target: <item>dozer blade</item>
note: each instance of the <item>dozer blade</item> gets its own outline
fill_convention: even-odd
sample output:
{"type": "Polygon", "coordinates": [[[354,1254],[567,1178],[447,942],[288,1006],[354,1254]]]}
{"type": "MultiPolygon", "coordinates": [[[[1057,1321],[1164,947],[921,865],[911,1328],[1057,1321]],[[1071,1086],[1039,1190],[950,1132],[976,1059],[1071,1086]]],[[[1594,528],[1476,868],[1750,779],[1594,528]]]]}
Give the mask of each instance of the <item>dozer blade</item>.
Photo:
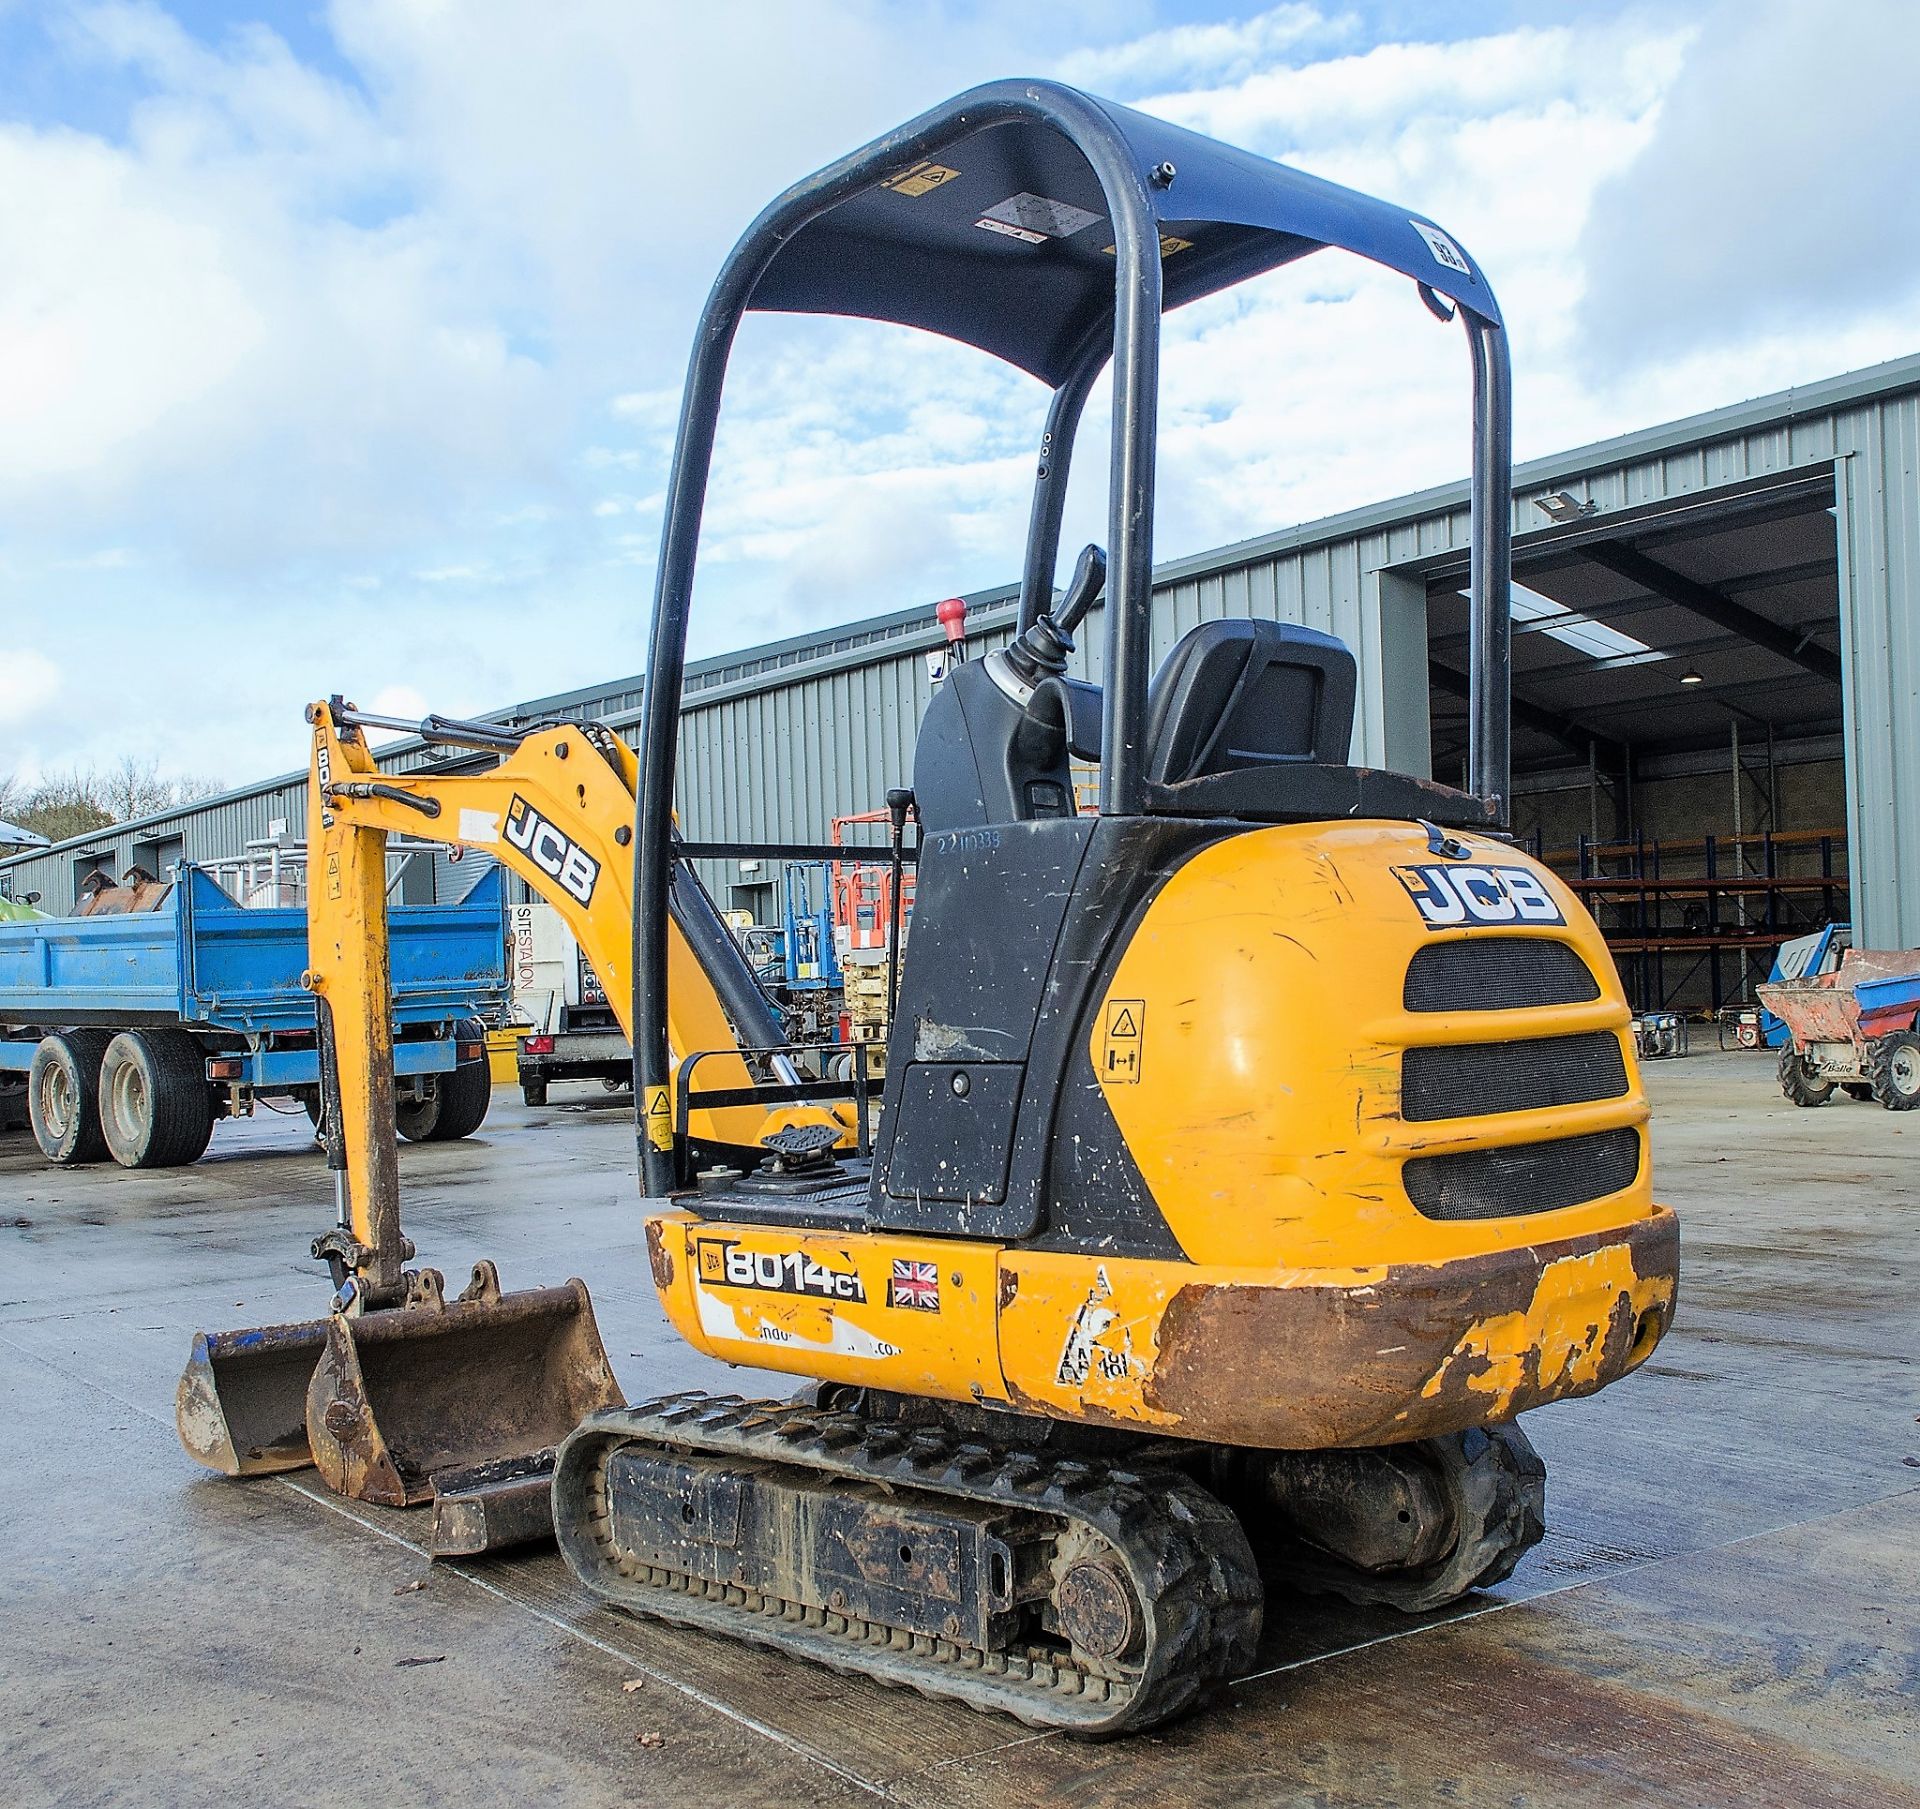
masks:
{"type": "MultiPolygon", "coordinates": [[[[474,1285],[460,1299],[441,1305],[437,1275],[413,1305],[333,1318],[306,1396],[306,1430],[316,1463],[330,1488],[347,1497],[390,1506],[410,1506],[435,1497],[444,1481],[456,1496],[472,1493],[475,1477],[506,1480],[520,1464],[534,1466],[589,1413],[625,1403],[599,1336],[586,1285],[576,1277],[563,1286],[500,1294],[491,1263],[476,1266],[474,1285]]],[[[528,1528],[528,1504],[545,1493],[523,1476],[516,1512],[489,1514],[484,1502],[444,1549],[471,1552],[544,1535],[545,1527],[528,1528]]]]}
{"type": "Polygon", "coordinates": [[[432,1557],[474,1556],[550,1539],[553,1535],[551,1488],[557,1449],[549,1446],[527,1455],[504,1459],[468,1470],[441,1472],[436,1479],[434,1522],[428,1544],[432,1557]]]}
{"type": "Polygon", "coordinates": [[[182,1445],[197,1462],[230,1476],[251,1476],[301,1468],[313,1463],[306,1426],[307,1390],[326,1342],[329,1321],[314,1321],[233,1331],[197,1333],[176,1397],[176,1426],[182,1445]]]}

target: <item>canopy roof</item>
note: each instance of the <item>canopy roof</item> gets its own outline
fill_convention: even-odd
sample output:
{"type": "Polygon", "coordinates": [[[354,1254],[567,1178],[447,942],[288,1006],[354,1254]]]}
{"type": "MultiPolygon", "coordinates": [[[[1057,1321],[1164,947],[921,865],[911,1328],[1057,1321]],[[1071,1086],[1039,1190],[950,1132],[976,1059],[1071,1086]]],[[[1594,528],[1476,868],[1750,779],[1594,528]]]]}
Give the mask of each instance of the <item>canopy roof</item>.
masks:
{"type": "Polygon", "coordinates": [[[50,845],[47,837],[34,831],[0,820],[0,847],[45,847],[50,845]]]}
{"type": "MultiPolygon", "coordinates": [[[[948,118],[972,104],[991,120],[924,156],[907,153],[878,179],[808,221],[776,251],[752,292],[753,309],[847,315],[919,327],[979,347],[1057,386],[1111,328],[1115,277],[1113,211],[1087,155],[1060,126],[1033,118],[991,121],[994,100],[1008,96],[1056,106],[1087,122],[1136,170],[1154,211],[1162,243],[1164,308],[1171,309],[1327,247],[1342,248],[1402,273],[1497,325],[1498,305],[1474,261],[1452,238],[1421,216],[1129,109],[1046,82],[1006,82],[980,89],[939,111],[948,118]],[[1163,163],[1176,171],[1168,184],[1151,179],[1163,163]]],[[[917,121],[856,158],[919,138],[917,121]]],[[[791,191],[771,212],[836,173],[830,170],[791,191]]]]}

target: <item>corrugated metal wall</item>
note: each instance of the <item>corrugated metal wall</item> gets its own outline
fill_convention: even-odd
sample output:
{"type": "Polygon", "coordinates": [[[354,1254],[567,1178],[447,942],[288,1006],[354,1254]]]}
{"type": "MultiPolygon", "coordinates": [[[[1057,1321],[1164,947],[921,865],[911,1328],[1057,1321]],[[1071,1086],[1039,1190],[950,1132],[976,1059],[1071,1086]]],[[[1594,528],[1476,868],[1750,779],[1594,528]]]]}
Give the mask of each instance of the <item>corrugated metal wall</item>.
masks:
{"type": "MultiPolygon", "coordinates": [[[[1846,734],[1857,933],[1878,946],[1920,946],[1920,357],[1538,461],[1517,471],[1513,528],[1521,545],[1542,520],[1534,500],[1562,488],[1610,513],[1696,496],[1772,474],[1829,465],[1836,469],[1843,648],[1849,672],[1846,734]]],[[[924,657],[942,638],[925,613],[905,612],[691,666],[682,747],[681,810],[686,833],[704,839],[827,839],[832,817],[880,807],[887,787],[909,780],[913,734],[932,690],[924,657]]],[[[1353,759],[1423,770],[1426,684],[1424,587],[1410,574],[1465,547],[1465,485],[1453,485],[1170,565],[1159,574],[1153,640],[1157,660],[1195,623],[1233,614],[1283,618],[1337,634],[1354,647],[1362,673],[1353,759]]],[[[90,839],[110,871],[119,872],[139,842],[178,826],[192,859],[229,857],[283,816],[293,837],[303,834],[304,790],[294,779],[90,839]]],[[[640,700],[634,679],[503,711],[502,719],[601,717],[629,725],[640,700]]],[[[49,909],[71,906],[74,846],[0,865],[14,895],[38,889],[49,909]]],[[[970,599],[973,656],[1005,641],[1012,594],[1004,589],[970,599]]],[[[1099,612],[1082,635],[1081,675],[1098,678],[1099,612]]],[[[716,864],[705,876],[723,905],[739,872],[716,864]]],[[[404,750],[382,764],[413,767],[429,756],[404,750]]]]}
{"type": "Polygon", "coordinates": [[[1920,948],[1920,397],[1909,394],[1872,407],[1848,411],[1836,424],[1835,449],[1841,459],[1836,501],[1840,539],[1842,644],[1846,675],[1845,734],[1856,947],[1920,948]]]}

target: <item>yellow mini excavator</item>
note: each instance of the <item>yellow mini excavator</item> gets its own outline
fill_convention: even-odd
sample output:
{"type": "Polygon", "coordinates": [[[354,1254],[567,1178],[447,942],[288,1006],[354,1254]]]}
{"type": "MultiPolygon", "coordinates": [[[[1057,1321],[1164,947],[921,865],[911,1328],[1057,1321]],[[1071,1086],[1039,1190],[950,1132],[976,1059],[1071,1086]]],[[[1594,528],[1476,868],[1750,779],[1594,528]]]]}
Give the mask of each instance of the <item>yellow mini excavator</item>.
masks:
{"type": "MultiPolygon", "coordinates": [[[[375,774],[354,711],[317,708],[312,806],[326,855],[312,938],[322,1024],[336,1051],[348,1231],[328,1245],[339,1292],[304,1429],[330,1480],[350,1489],[378,1456],[362,1347],[461,1349],[432,1323],[467,1313],[480,1349],[510,1323],[571,1328],[572,1348],[522,1332],[513,1363],[438,1366],[415,1408],[485,1377],[498,1413],[515,1372],[543,1403],[514,1434],[525,1448],[559,1438],[549,1504],[562,1553],[605,1602],[1087,1735],[1141,1728],[1183,1712],[1250,1660],[1270,1586],[1425,1609],[1501,1579],[1543,1530],[1544,1470],[1514,1417],[1607,1386],[1647,1358],[1671,1320],[1679,1256],[1675,1217],[1654,1201],[1628,1012],[1604,943],[1572,894],[1508,838],[1509,378],[1501,316],[1480,267],[1432,221],[1049,82],[1002,82],[960,96],[788,190],[752,224],[723,267],[698,328],[669,489],[638,760],[604,731],[441,725],[442,738],[498,748],[491,774],[375,774]],[[879,1104],[795,1072],[772,1020],[718,942],[672,814],[683,663],[698,535],[730,343],[747,309],[863,316],[923,328],[995,353],[1051,386],[1013,640],[950,671],[919,729],[917,887],[879,1104]],[[1350,763],[1356,662],[1330,635],[1266,619],[1202,622],[1149,674],[1158,343],[1163,312],[1330,246],[1407,277],[1430,314],[1465,328],[1472,373],[1470,781],[1464,790],[1350,763]],[[806,1379],[785,1403],[692,1393],[621,1405],[577,1283],[563,1315],[541,1290],[521,1318],[484,1267],[462,1304],[402,1269],[378,996],[378,843],[394,826],[493,852],[567,913],[632,1033],[647,1243],[660,1302],[684,1338],[713,1357],[806,1379]],[[1083,403],[1112,362],[1109,557],[1090,547],[1055,597],[1064,486],[1083,403]],[[1098,620],[1101,684],[1069,675],[1076,631],[1098,620]],[[1098,763],[1099,813],[1075,811],[1073,763],[1098,763]]],[[[394,1467],[442,1486],[432,1414],[414,1411],[394,1467]]],[[[219,1392],[212,1344],[183,1383],[182,1425],[219,1392]]],[[[452,1454],[504,1461],[507,1431],[452,1454]]]]}

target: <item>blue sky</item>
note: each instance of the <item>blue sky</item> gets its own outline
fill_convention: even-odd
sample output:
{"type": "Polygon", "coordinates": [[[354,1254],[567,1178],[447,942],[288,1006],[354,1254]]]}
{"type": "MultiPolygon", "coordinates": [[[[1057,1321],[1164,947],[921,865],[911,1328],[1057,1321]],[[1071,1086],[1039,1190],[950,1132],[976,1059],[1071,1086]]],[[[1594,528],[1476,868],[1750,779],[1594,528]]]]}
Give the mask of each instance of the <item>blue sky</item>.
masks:
{"type": "MultiPolygon", "coordinates": [[[[1803,0],[1672,6],[1202,4],[707,0],[699,9],[584,0],[559,8],[481,0],[342,0],[299,6],[0,0],[0,777],[137,755],[233,783],[299,763],[302,703],[334,690],[399,711],[470,711],[638,669],[678,382],[704,286],[742,224],[786,182],[974,80],[1050,73],[1427,212],[1455,231],[1493,275],[1514,333],[1519,452],[1532,455],[1914,350],[1920,230],[1902,85],[1920,50],[1920,9],[1874,0],[1835,10],[1803,0]]],[[[711,652],[1005,580],[1016,572],[1040,389],[974,353],[861,323],[756,320],[741,339],[704,545],[695,650],[711,652]]],[[[1457,476],[1464,466],[1465,361],[1395,280],[1326,257],[1173,316],[1165,361],[1159,552],[1179,554],[1457,476]]],[[[1068,533],[1098,536],[1098,460],[1081,461],[1068,533]]]]}

